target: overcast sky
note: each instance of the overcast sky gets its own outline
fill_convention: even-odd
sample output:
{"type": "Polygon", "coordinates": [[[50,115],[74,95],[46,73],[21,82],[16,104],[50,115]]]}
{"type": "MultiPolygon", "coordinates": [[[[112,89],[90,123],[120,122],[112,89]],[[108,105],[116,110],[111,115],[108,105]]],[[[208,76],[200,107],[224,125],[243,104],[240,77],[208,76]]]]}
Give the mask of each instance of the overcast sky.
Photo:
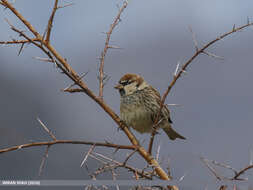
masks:
{"type": "MultiPolygon", "coordinates": [[[[253,150],[252,130],[253,116],[252,89],[253,69],[253,32],[252,27],[232,35],[210,47],[208,51],[226,59],[219,60],[203,55],[199,56],[189,67],[186,74],[180,78],[166,100],[167,104],[178,104],[182,106],[170,106],[174,129],[187,138],[187,141],[178,140],[171,142],[164,133],[157,135],[154,151],[161,144],[161,159],[165,159],[162,166],[166,167],[166,161],[169,157],[174,178],[178,179],[186,173],[184,184],[187,189],[204,189],[207,184],[215,183],[215,179],[198,157],[203,156],[209,159],[226,163],[239,170],[249,164],[251,150],[253,150]]],[[[105,61],[105,73],[111,77],[104,90],[105,101],[119,114],[119,94],[113,88],[121,76],[127,72],[140,74],[153,86],[163,93],[171,80],[178,61],[182,64],[194,54],[195,49],[189,27],[193,30],[200,46],[235,27],[246,23],[248,18],[253,20],[253,0],[211,0],[192,0],[188,1],[178,0],[131,0],[122,17],[122,21],[113,32],[111,44],[119,46],[123,49],[109,51],[105,61]]],[[[18,144],[50,139],[36,120],[38,116],[54,133],[58,139],[66,139],[96,141],[109,141],[120,144],[129,144],[127,137],[117,129],[115,124],[96,103],[84,94],[67,94],[60,91],[72,82],[53,65],[32,58],[45,56],[31,45],[25,47],[22,54],[18,57],[18,46],[0,46],[0,148],[18,144]]],[[[109,27],[118,11],[117,4],[121,5],[121,0],[74,0],[74,5],[58,11],[55,17],[52,33],[52,44],[78,73],[89,72],[85,81],[92,90],[98,93],[98,82],[97,78],[100,54],[103,49],[105,38],[104,32],[108,31],[109,27]]],[[[40,147],[12,152],[0,155],[0,176],[7,179],[89,179],[86,170],[80,167],[80,163],[89,147],[76,145],[59,145],[51,148],[42,176],[38,178],[38,171],[45,148],[40,147]]],[[[41,34],[45,30],[53,3],[49,0],[17,0],[14,5],[34,26],[41,34]]],[[[4,18],[8,18],[11,23],[21,30],[28,31],[9,11],[1,8],[0,17],[0,40],[19,39],[17,34],[11,31],[4,18]]],[[[143,159],[136,155],[130,162],[140,167],[145,165],[143,159]]],[[[133,131],[146,148],[149,134],[141,135],[133,131]]],[[[124,150],[115,155],[120,161],[127,154],[124,150]]],[[[98,163],[90,159],[88,161],[91,168],[99,167],[98,163]]],[[[127,172],[122,170],[119,178],[125,179],[127,172]]],[[[60,1],[61,6],[72,1],[60,1]]],[[[233,175],[222,170],[224,175],[233,175]]],[[[249,180],[253,181],[252,171],[249,180]]],[[[105,153],[110,155],[113,149],[105,153]]],[[[99,147],[96,151],[103,152],[99,147]]]]}

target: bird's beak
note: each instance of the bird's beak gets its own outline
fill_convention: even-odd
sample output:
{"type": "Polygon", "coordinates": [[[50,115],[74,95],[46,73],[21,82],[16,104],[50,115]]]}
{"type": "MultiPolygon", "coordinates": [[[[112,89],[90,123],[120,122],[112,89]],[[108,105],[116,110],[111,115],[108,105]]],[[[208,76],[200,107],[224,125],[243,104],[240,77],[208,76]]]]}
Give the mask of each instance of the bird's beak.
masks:
{"type": "Polygon", "coordinates": [[[118,90],[123,89],[123,85],[119,84],[113,87],[118,90]]]}

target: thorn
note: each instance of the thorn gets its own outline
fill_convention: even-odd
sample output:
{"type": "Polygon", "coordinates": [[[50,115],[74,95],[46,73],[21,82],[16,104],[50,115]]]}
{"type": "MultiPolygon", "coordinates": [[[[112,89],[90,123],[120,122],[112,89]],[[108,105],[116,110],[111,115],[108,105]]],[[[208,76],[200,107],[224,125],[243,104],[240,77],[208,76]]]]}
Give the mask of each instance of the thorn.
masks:
{"type": "Polygon", "coordinates": [[[156,156],[156,160],[158,163],[160,151],[161,145],[159,144],[157,149],[156,156]]]}
{"type": "Polygon", "coordinates": [[[178,60],[178,62],[174,73],[174,77],[176,77],[176,75],[177,75],[180,63],[178,60]]]}
{"type": "Polygon", "coordinates": [[[53,134],[46,126],[37,116],[37,120],[44,129],[51,137],[55,142],[57,140],[55,136],[53,134]]]}
{"type": "Polygon", "coordinates": [[[253,150],[251,148],[250,153],[250,160],[249,165],[253,165],[253,150]]]}
{"type": "Polygon", "coordinates": [[[8,22],[10,21],[6,18],[3,19],[8,23],[12,30],[13,26],[10,22],[8,22]]]}
{"type": "Polygon", "coordinates": [[[190,25],[189,28],[189,29],[192,34],[193,42],[194,42],[195,50],[198,51],[198,44],[196,38],[196,36],[191,27],[190,25]]]}
{"type": "Polygon", "coordinates": [[[18,53],[18,57],[20,55],[23,49],[25,43],[22,43],[18,53]]]}
{"type": "Polygon", "coordinates": [[[113,49],[124,49],[118,46],[113,45],[109,45],[108,48],[113,49]]]}
{"type": "Polygon", "coordinates": [[[168,106],[182,106],[182,104],[165,104],[168,106]]]}
{"type": "Polygon", "coordinates": [[[74,5],[74,3],[70,3],[60,6],[58,6],[57,9],[59,9],[67,7],[74,5]]]}
{"type": "Polygon", "coordinates": [[[93,144],[91,148],[90,148],[88,152],[81,163],[80,167],[84,166],[83,165],[86,161],[88,157],[94,149],[95,148],[95,144],[93,144]]]}
{"type": "MultiPolygon", "coordinates": [[[[66,91],[70,89],[71,88],[77,84],[75,83],[72,84],[63,89],[62,90],[62,91],[66,91]]],[[[82,74],[81,75],[79,79],[79,81],[86,76],[89,72],[89,69],[88,71],[82,74]]]]}
{"type": "Polygon", "coordinates": [[[43,158],[42,158],[39,170],[39,176],[41,176],[43,169],[45,165],[46,159],[48,158],[48,154],[50,146],[47,146],[47,147],[44,154],[43,158]]]}
{"type": "Polygon", "coordinates": [[[187,173],[186,171],[182,177],[180,177],[179,182],[180,182],[186,177],[187,173]]]}
{"type": "Polygon", "coordinates": [[[248,16],[247,17],[247,25],[251,24],[250,23],[250,20],[248,16]]]}
{"type": "Polygon", "coordinates": [[[234,32],[235,30],[235,25],[234,23],[232,31],[234,32]]]}
{"type": "Polygon", "coordinates": [[[48,58],[35,57],[31,57],[33,58],[40,61],[46,62],[50,62],[54,63],[54,61],[52,59],[48,58]]]}
{"type": "Polygon", "coordinates": [[[167,161],[168,167],[167,165],[168,175],[171,176],[170,162],[170,159],[169,157],[167,161]]]}
{"type": "Polygon", "coordinates": [[[209,56],[217,59],[224,60],[224,57],[218,56],[212,53],[205,51],[203,51],[203,53],[209,56]]]}

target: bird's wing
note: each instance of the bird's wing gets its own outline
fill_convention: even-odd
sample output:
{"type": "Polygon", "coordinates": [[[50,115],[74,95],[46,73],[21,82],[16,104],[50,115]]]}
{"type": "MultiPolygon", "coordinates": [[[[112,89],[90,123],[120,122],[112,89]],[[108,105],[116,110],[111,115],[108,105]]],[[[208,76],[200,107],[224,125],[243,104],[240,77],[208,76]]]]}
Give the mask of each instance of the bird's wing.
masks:
{"type": "MultiPolygon", "coordinates": [[[[169,123],[173,123],[170,117],[170,112],[167,106],[168,105],[164,105],[163,109],[162,110],[162,115],[166,117],[167,117],[169,123]]],[[[153,93],[151,93],[155,95],[155,98],[157,102],[159,106],[160,104],[161,106],[161,97],[158,91],[151,86],[151,89],[153,93]]],[[[156,113],[155,116],[156,119],[158,113],[156,113]]],[[[158,112],[160,108],[161,107],[159,107],[158,112]]]]}

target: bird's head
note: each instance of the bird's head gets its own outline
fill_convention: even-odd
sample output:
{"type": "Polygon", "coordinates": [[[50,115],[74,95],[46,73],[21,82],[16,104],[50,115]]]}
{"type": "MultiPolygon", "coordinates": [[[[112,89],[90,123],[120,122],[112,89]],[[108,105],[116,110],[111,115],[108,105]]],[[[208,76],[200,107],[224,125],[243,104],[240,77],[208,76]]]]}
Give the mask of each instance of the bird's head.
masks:
{"type": "Polygon", "coordinates": [[[135,92],[139,90],[141,90],[148,86],[148,85],[142,77],[136,74],[132,74],[128,73],[129,74],[126,74],[122,77],[121,78],[118,83],[114,88],[118,90],[119,90],[121,96],[133,94],[135,92]]]}

